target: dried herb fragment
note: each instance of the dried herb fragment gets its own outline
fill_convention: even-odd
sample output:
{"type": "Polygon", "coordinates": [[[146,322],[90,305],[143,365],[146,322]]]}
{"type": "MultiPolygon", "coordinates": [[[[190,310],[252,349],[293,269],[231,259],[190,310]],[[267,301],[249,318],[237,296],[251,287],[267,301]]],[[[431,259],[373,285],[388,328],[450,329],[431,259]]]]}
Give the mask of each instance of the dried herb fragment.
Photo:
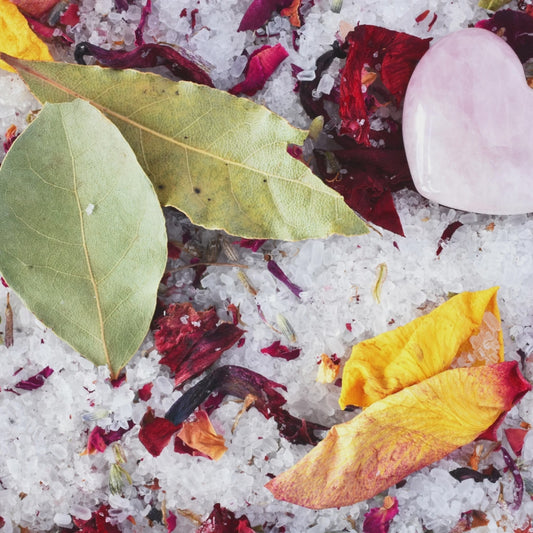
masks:
{"type": "Polygon", "coordinates": [[[13,346],[14,340],[13,327],[14,329],[13,320],[13,312],[12,308],[10,304],[10,295],[8,292],[6,297],[5,320],[4,343],[7,349],[13,346]]]}
{"type": "Polygon", "coordinates": [[[514,479],[515,486],[514,487],[514,494],[513,501],[511,505],[511,509],[517,510],[520,508],[522,501],[524,490],[524,485],[522,477],[516,463],[512,458],[507,450],[502,446],[501,451],[505,462],[514,479]]]}
{"type": "Polygon", "coordinates": [[[234,512],[231,511],[217,503],[207,518],[196,531],[196,533],[256,533],[251,527],[248,518],[244,515],[237,518],[234,512]]]}
{"type": "Polygon", "coordinates": [[[108,50],[88,42],[77,43],[74,55],[76,62],[85,66],[85,56],[93,56],[102,65],[116,69],[141,68],[150,68],[158,66],[163,66],[175,76],[181,79],[212,87],[214,87],[212,80],[202,66],[194,60],[187,57],[184,51],[179,51],[169,45],[150,43],[141,45],[130,51],[120,50],[108,50]]]}
{"type": "Polygon", "coordinates": [[[439,240],[436,252],[436,256],[439,256],[441,253],[445,244],[449,242],[454,233],[463,225],[460,221],[456,221],[451,223],[446,227],[441,236],[439,240]]]}
{"type": "Polygon", "coordinates": [[[289,54],[282,45],[278,43],[275,46],[265,45],[254,51],[249,57],[247,65],[245,69],[245,80],[230,88],[228,93],[236,95],[242,93],[251,96],[263,88],[266,82],[281,63],[289,54]]]}
{"type": "Polygon", "coordinates": [[[399,513],[398,501],[395,497],[385,496],[382,507],[371,508],[364,516],[363,529],[363,533],[388,533],[390,525],[393,519],[399,513]]]}
{"type": "Polygon", "coordinates": [[[381,291],[387,275],[387,267],[386,263],[380,263],[377,268],[377,274],[376,281],[373,288],[372,293],[377,303],[379,304],[381,299],[381,291]]]}
{"type": "Polygon", "coordinates": [[[316,443],[320,439],[313,433],[326,429],[325,427],[294,417],[280,407],[286,403],[285,399],[276,389],[286,390],[285,386],[270,380],[261,375],[243,367],[232,365],[227,365],[218,368],[184,393],[171,407],[164,417],[175,425],[181,424],[193,413],[195,409],[217,392],[215,407],[205,407],[208,411],[219,405],[226,395],[235,396],[244,400],[248,395],[256,397],[253,406],[266,418],[274,418],[278,424],[282,436],[295,443],[316,443]]]}

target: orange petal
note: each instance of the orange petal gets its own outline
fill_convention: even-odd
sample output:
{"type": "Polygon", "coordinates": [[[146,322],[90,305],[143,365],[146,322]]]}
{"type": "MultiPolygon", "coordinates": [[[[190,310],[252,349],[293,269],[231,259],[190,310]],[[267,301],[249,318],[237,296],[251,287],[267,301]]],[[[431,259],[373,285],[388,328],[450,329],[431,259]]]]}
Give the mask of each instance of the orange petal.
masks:
{"type": "Polygon", "coordinates": [[[506,362],[489,366],[451,369],[374,403],[349,422],[333,426],[326,437],[297,464],[265,485],[276,498],[314,509],[345,506],[370,498],[398,482],[409,474],[442,458],[456,448],[472,441],[514,405],[532,387],[521,375],[516,362],[506,362]]]}
{"type": "Polygon", "coordinates": [[[219,460],[227,450],[222,436],[217,434],[210,421],[206,412],[200,409],[196,414],[196,420],[191,422],[184,422],[182,429],[177,433],[178,437],[190,447],[199,451],[214,460],[219,460]]]}
{"type": "Polygon", "coordinates": [[[339,373],[340,367],[340,360],[336,362],[326,354],[323,353],[321,356],[321,360],[319,366],[316,379],[317,382],[326,384],[327,383],[332,383],[336,380],[339,373]]]}
{"type": "MultiPolygon", "coordinates": [[[[35,60],[52,61],[53,59],[49,52],[47,47],[30,28],[28,23],[25,18],[14,4],[7,0],[0,0],[0,51],[15,57],[30,60],[35,60]]],[[[15,70],[0,59],[0,68],[8,71],[15,72],[15,70]]]]}
{"type": "Polygon", "coordinates": [[[437,374],[450,367],[456,356],[469,361],[470,365],[503,362],[503,340],[496,297],[497,287],[482,291],[461,293],[453,297],[428,314],[418,318],[407,324],[356,345],[343,371],[341,395],[339,401],[341,408],[352,405],[365,407],[386,396],[437,374]],[[473,358],[480,354],[480,349],[471,347],[471,341],[480,341],[479,331],[485,327],[484,316],[496,325],[496,330],[490,334],[494,337],[486,362],[481,356],[477,362],[473,358]]]}

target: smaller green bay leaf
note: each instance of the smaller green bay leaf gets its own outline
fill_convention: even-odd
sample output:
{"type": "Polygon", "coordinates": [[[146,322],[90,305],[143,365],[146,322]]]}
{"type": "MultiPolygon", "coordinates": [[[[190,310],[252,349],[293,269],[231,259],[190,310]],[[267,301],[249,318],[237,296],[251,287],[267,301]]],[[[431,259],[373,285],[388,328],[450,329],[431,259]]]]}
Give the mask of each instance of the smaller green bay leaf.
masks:
{"type": "Polygon", "coordinates": [[[295,128],[284,119],[264,107],[244,98],[235,97],[223,91],[183,81],[175,82],[151,73],[49,62],[25,61],[1,56],[15,68],[41,102],[61,102],[79,98],[89,101],[113,121],[133,148],[140,163],[153,183],[161,204],[172,206],[187,214],[193,223],[212,229],[222,229],[231,234],[249,238],[270,238],[284,240],[299,240],[309,238],[323,238],[333,234],[353,235],[367,233],[369,228],[346,204],[340,195],[327,186],[302,163],[289,155],[287,149],[288,144],[302,145],[308,132],[295,128]]]}
{"type": "Polygon", "coordinates": [[[164,218],[152,184],[138,163],[133,152],[116,127],[94,107],[81,99],[69,103],[47,104],[10,149],[0,168],[0,271],[8,283],[38,318],[85,357],[98,365],[107,365],[115,378],[137,350],[146,334],[155,309],[157,289],[166,264],[166,235],[164,218]]]}

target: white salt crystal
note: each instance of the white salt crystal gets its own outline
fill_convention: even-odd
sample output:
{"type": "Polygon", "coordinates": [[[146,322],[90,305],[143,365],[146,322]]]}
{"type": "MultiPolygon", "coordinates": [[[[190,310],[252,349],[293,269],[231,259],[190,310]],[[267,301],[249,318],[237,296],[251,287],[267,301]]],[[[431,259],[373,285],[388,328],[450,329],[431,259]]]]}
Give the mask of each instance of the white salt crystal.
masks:
{"type": "Polygon", "coordinates": [[[59,513],[55,513],[53,519],[55,524],[61,527],[67,527],[71,525],[71,518],[69,514],[59,513]]]}
{"type": "Polygon", "coordinates": [[[92,514],[91,510],[88,508],[81,505],[75,504],[70,507],[70,511],[69,511],[71,515],[81,520],[88,520],[91,518],[92,514]]]}
{"type": "Polygon", "coordinates": [[[318,95],[322,94],[330,94],[331,90],[332,90],[335,83],[335,79],[327,73],[322,75],[322,76],[317,87],[316,91],[318,95]]]}
{"type": "Polygon", "coordinates": [[[236,57],[231,67],[230,71],[230,75],[235,78],[238,78],[243,72],[247,64],[248,60],[248,59],[245,55],[241,55],[236,57]]]}
{"type": "Polygon", "coordinates": [[[296,76],[299,81],[312,81],[315,79],[316,75],[314,68],[313,70],[303,70],[299,72],[296,76]]]}

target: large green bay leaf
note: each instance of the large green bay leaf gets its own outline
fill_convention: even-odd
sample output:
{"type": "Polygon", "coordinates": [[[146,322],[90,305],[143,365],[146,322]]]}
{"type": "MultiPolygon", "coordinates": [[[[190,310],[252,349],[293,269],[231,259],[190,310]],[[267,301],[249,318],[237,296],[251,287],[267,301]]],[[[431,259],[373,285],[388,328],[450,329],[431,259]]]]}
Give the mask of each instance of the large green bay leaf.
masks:
{"type": "Polygon", "coordinates": [[[223,229],[231,234],[251,238],[269,238],[285,240],[326,237],[335,233],[349,235],[367,233],[368,227],[345,203],[340,195],[328,187],[305,166],[287,153],[287,144],[302,145],[308,132],[293,127],[284,119],[250,100],[233,96],[223,91],[183,81],[175,82],[151,73],[48,62],[25,61],[7,57],[7,61],[14,66],[36,96],[41,102],[59,102],[82,98],[96,106],[117,125],[136,153],[139,161],[153,183],[161,204],[175,207],[186,214],[196,224],[213,229],[223,229]]]}
{"type": "Polygon", "coordinates": [[[14,143],[0,167],[0,271],[12,289],[17,292],[32,312],[47,326],[93,363],[108,365],[114,378],[135,353],[147,333],[155,307],[157,290],[166,262],[166,235],[164,218],[152,184],[138,163],[133,152],[116,127],[94,107],[81,99],[70,103],[46,104],[36,119],[14,143]]]}

